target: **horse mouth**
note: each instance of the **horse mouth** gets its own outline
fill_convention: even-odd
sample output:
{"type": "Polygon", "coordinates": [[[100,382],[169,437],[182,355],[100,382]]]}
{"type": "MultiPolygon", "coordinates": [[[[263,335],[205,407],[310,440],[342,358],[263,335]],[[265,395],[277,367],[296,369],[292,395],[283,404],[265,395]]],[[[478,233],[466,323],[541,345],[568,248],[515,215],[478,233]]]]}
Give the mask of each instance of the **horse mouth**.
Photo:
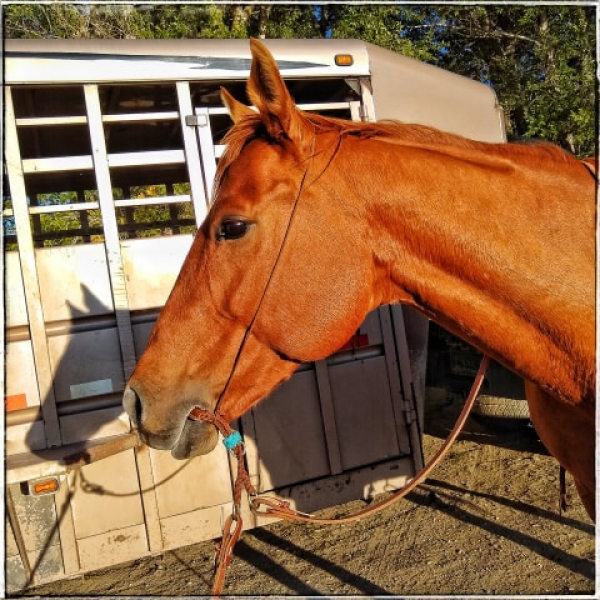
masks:
{"type": "Polygon", "coordinates": [[[201,419],[204,409],[196,403],[186,414],[175,410],[171,412],[170,418],[166,419],[165,426],[157,430],[149,429],[145,427],[144,411],[138,394],[132,387],[128,386],[123,394],[123,408],[130,418],[140,440],[152,448],[159,450],[170,450],[172,455],[175,459],[182,460],[206,454],[212,451],[218,442],[218,432],[214,426],[201,419]]]}
{"type": "Polygon", "coordinates": [[[218,432],[215,427],[200,418],[202,411],[199,407],[194,407],[188,414],[178,437],[171,449],[171,455],[178,460],[183,460],[207,454],[214,449],[218,441],[218,432]]]}
{"type": "Polygon", "coordinates": [[[218,432],[214,426],[198,418],[198,414],[201,409],[195,408],[188,415],[178,433],[152,433],[141,427],[137,428],[138,437],[149,446],[157,450],[170,450],[173,457],[178,460],[184,460],[207,454],[214,449],[218,441],[218,432]]]}

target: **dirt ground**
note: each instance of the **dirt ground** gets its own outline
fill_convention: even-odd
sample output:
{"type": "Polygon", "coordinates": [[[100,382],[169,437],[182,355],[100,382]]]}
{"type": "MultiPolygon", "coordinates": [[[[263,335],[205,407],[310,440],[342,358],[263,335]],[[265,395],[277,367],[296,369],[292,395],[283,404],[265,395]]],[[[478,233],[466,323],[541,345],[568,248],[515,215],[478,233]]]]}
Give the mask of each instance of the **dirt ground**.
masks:
{"type": "MultiPolygon", "coordinates": [[[[279,523],[243,533],[227,576],[225,592],[230,595],[350,595],[354,596],[413,595],[593,595],[596,589],[594,526],[583,509],[569,478],[570,508],[562,517],[558,512],[558,465],[545,452],[531,428],[497,430],[470,418],[466,430],[427,482],[395,506],[353,525],[325,526],[279,523]]],[[[185,596],[210,594],[214,543],[202,543],[31,590],[26,595],[49,596],[185,596]]],[[[428,458],[435,452],[453,424],[461,403],[431,389],[426,406],[425,454],[428,458]]],[[[321,512],[329,516],[346,513],[365,505],[361,500],[321,512]]]]}

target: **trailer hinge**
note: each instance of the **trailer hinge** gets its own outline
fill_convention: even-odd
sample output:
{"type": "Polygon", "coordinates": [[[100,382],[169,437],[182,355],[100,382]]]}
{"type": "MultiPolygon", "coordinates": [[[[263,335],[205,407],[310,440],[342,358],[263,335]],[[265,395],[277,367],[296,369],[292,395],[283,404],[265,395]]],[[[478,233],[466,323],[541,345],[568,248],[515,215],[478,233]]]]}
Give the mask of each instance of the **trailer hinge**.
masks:
{"type": "Polygon", "coordinates": [[[205,127],[209,125],[207,115],[185,115],[185,124],[190,127],[205,127]]]}
{"type": "Polygon", "coordinates": [[[415,417],[415,412],[411,405],[411,404],[408,400],[404,400],[403,403],[403,411],[405,416],[406,424],[409,425],[412,423],[415,417]]]}
{"type": "Polygon", "coordinates": [[[410,398],[403,398],[403,408],[407,425],[409,425],[418,420],[416,408],[416,396],[414,388],[412,381],[411,380],[410,384],[410,398]]]}

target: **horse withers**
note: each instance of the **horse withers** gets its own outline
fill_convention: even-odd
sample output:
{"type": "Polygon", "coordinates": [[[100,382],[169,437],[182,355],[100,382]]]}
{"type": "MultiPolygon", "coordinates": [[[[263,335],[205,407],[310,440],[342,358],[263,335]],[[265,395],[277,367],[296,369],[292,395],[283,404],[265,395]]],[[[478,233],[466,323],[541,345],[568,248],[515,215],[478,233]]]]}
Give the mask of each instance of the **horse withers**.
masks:
{"type": "Polygon", "coordinates": [[[524,378],[532,421],[545,446],[572,475],[588,514],[594,516],[595,476],[595,181],[584,164],[553,145],[487,144],[421,126],[398,123],[357,123],[305,113],[296,107],[267,48],[258,41],[251,41],[253,61],[246,91],[256,111],[221,93],[234,123],[225,140],[226,150],[218,165],[213,204],[192,245],[179,276],[125,392],[124,406],[145,442],[180,459],[212,451],[219,435],[213,426],[193,418],[196,410],[217,411],[227,422],[237,418],[292,375],[300,363],[322,359],[340,348],[374,307],[399,301],[413,307],[524,378]]]}

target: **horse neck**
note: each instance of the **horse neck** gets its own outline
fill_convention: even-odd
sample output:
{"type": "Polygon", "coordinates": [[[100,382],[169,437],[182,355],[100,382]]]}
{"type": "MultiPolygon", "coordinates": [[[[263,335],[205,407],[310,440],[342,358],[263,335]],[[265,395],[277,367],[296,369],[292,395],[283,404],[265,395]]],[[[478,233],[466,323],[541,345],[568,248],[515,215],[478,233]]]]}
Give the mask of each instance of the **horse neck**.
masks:
{"type": "Polygon", "coordinates": [[[534,153],[525,159],[517,148],[517,160],[511,160],[505,147],[497,157],[493,145],[480,150],[410,148],[371,140],[362,142],[362,150],[356,147],[364,164],[377,166],[377,176],[350,179],[343,192],[361,206],[378,276],[374,294],[380,304],[400,301],[413,307],[523,376],[568,401],[576,402],[593,393],[594,311],[593,284],[594,231],[593,188],[576,173],[577,162],[562,164],[563,175],[557,176],[557,166],[542,169],[534,153]]]}

